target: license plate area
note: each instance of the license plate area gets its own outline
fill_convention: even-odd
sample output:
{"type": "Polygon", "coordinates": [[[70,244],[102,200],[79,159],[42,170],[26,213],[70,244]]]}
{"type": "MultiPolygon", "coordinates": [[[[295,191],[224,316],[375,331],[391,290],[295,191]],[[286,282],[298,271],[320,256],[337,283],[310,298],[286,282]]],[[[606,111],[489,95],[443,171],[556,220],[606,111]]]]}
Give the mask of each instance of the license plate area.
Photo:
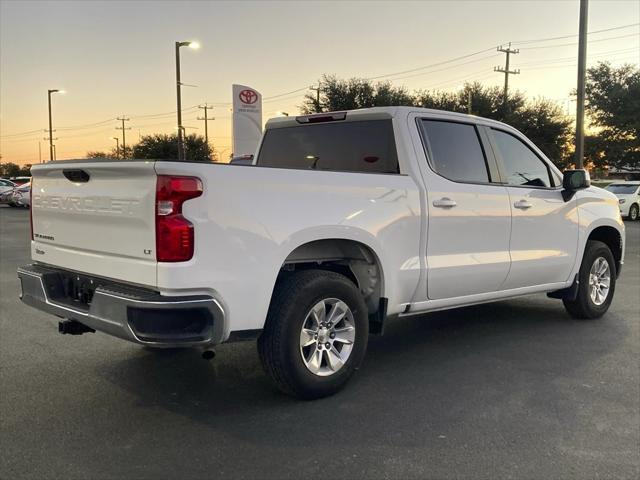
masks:
{"type": "Polygon", "coordinates": [[[57,303],[63,304],[78,310],[88,311],[90,307],[95,291],[99,285],[95,278],[69,272],[59,272],[47,275],[45,282],[48,296],[51,300],[57,303]]]}

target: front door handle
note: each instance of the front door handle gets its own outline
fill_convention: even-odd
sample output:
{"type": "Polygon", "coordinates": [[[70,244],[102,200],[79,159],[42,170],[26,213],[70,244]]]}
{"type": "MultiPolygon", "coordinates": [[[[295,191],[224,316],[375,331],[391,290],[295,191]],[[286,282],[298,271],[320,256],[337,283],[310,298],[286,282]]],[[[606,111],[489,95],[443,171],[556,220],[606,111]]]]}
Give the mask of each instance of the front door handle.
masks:
{"type": "Polygon", "coordinates": [[[433,205],[434,207],[443,208],[451,208],[457,206],[457,203],[453,200],[447,197],[443,197],[443,198],[436,200],[433,201],[433,205]]]}
{"type": "Polygon", "coordinates": [[[514,207],[519,209],[526,210],[532,207],[533,205],[529,202],[528,201],[523,199],[524,200],[520,200],[514,203],[514,207]]]}

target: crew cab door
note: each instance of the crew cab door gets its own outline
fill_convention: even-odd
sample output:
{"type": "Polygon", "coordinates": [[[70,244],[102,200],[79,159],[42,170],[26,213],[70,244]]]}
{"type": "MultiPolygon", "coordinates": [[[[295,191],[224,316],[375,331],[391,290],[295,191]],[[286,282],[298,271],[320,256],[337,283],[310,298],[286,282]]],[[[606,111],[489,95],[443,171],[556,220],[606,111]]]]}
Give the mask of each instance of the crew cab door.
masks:
{"type": "Polygon", "coordinates": [[[500,290],[507,276],[510,264],[509,245],[511,214],[507,189],[499,181],[497,169],[493,156],[485,154],[488,144],[483,130],[473,123],[443,119],[435,116],[430,118],[418,117],[417,122],[425,157],[418,158],[426,186],[428,220],[426,252],[427,284],[427,295],[430,300],[444,299],[491,292],[500,290]]]}
{"type": "Polygon", "coordinates": [[[495,128],[486,128],[487,134],[490,138],[502,178],[508,191],[512,216],[511,238],[510,243],[511,268],[503,289],[509,289],[541,285],[567,281],[575,263],[578,241],[578,218],[576,198],[565,201],[562,196],[562,180],[547,160],[537,153],[534,148],[525,138],[508,131],[495,128]]]}

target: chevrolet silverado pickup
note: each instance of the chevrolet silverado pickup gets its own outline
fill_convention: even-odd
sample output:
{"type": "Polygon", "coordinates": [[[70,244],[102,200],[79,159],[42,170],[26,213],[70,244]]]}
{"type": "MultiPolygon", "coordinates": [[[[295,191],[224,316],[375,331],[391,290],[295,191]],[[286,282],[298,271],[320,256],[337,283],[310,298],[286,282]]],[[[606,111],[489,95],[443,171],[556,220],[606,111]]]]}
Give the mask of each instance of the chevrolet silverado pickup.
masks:
{"type": "Polygon", "coordinates": [[[97,331],[151,347],[197,347],[207,349],[220,343],[256,338],[261,363],[280,389],[299,398],[318,398],[339,391],[364,360],[368,335],[382,333],[387,318],[401,319],[430,312],[542,292],[561,300],[571,317],[589,319],[602,316],[610,306],[624,257],[624,228],[616,195],[590,185],[588,173],[582,170],[561,171],[522,133],[503,123],[467,115],[409,107],[387,107],[271,119],[251,165],[157,161],[59,161],[32,167],[32,263],[19,269],[22,302],[61,318],[59,331],[74,334],[97,331]]]}

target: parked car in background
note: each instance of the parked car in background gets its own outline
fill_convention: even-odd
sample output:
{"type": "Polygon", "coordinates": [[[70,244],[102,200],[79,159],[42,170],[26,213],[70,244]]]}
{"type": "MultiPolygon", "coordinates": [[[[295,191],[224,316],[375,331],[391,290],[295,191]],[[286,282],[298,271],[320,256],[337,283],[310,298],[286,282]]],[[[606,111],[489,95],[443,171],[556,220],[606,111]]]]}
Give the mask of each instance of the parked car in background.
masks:
{"type": "Polygon", "coordinates": [[[10,180],[4,179],[0,179],[0,194],[13,190],[16,186],[16,184],[10,180]]]}
{"type": "Polygon", "coordinates": [[[32,177],[28,176],[18,176],[20,177],[15,177],[11,178],[11,180],[16,186],[20,186],[30,182],[32,177]]]}
{"type": "Polygon", "coordinates": [[[231,159],[229,163],[231,164],[238,165],[249,165],[253,164],[253,161],[254,155],[250,154],[246,155],[237,156],[232,158],[231,159]]]}
{"type": "Polygon", "coordinates": [[[640,181],[635,181],[631,182],[615,182],[604,188],[617,196],[619,200],[619,208],[622,216],[632,221],[638,220],[640,213],[640,181]]]}
{"type": "Polygon", "coordinates": [[[9,204],[11,200],[13,195],[13,191],[16,186],[12,181],[5,179],[0,179],[0,204],[9,204]]]}
{"type": "Polygon", "coordinates": [[[5,179],[0,179],[0,204],[8,204],[12,196],[14,188],[16,187],[16,184],[9,180],[5,179]]]}
{"type": "Polygon", "coordinates": [[[31,203],[30,201],[31,185],[31,181],[25,184],[14,188],[9,199],[8,204],[14,207],[24,207],[29,208],[31,203]]]}

